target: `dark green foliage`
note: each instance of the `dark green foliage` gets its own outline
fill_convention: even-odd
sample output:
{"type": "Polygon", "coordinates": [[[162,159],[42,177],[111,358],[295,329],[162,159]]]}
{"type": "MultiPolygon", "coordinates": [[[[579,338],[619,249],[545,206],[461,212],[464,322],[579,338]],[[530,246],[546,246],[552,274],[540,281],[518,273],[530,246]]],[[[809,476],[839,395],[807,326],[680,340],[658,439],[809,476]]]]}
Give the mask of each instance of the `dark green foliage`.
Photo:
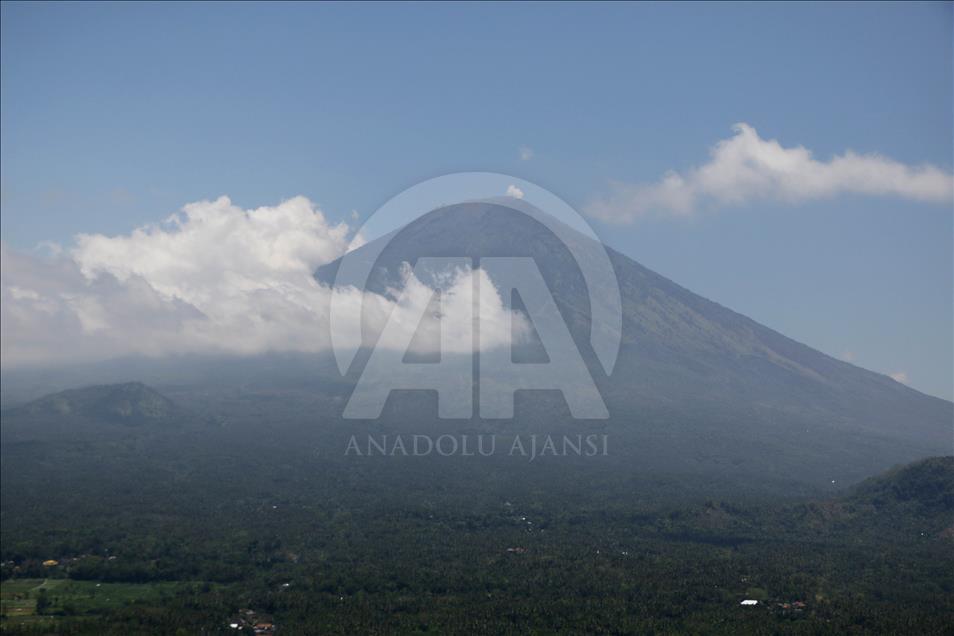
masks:
{"type": "Polygon", "coordinates": [[[898,467],[881,476],[869,479],[858,486],[850,499],[858,503],[868,503],[879,509],[911,505],[918,512],[932,514],[954,511],[954,456],[930,458],[908,465],[898,467]]]}
{"type": "Polygon", "coordinates": [[[193,413],[200,404],[225,416],[215,427],[205,418],[184,419],[175,426],[86,426],[70,437],[51,436],[4,420],[2,455],[2,569],[4,597],[22,581],[47,579],[44,593],[16,602],[36,601],[44,616],[4,618],[3,632],[76,634],[219,633],[245,608],[273,619],[283,633],[754,633],[946,633],[954,606],[953,458],[936,458],[890,472],[839,496],[817,492],[811,499],[787,497],[772,487],[718,475],[642,470],[625,458],[460,458],[344,457],[350,434],[391,432],[383,422],[363,426],[336,421],[328,404],[277,392],[214,395],[179,392],[176,398],[193,413]],[[738,606],[745,597],[762,602],[752,609],[738,606]],[[109,602],[90,587],[109,586],[109,602]]]}

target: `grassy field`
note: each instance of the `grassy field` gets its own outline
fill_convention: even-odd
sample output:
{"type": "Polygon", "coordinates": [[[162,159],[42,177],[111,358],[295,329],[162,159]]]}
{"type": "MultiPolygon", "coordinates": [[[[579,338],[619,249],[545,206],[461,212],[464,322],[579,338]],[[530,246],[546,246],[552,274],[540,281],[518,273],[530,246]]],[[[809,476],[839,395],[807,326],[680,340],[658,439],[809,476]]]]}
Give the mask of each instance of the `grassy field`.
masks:
{"type": "Polygon", "coordinates": [[[192,584],[177,582],[163,582],[143,584],[111,583],[98,583],[94,581],[80,581],[65,579],[11,579],[0,583],[0,610],[4,624],[11,625],[53,621],[60,617],[78,617],[94,615],[135,603],[151,604],[159,603],[192,584]],[[47,599],[41,612],[37,613],[38,601],[42,598],[47,599]]]}

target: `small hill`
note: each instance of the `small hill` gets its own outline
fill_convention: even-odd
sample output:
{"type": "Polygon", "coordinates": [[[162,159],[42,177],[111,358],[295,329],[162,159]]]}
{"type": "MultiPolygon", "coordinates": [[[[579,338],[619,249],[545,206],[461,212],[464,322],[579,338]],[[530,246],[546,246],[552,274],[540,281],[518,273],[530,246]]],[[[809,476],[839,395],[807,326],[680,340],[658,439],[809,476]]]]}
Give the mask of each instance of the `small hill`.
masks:
{"type": "Polygon", "coordinates": [[[954,456],[930,457],[907,465],[897,467],[881,475],[870,478],[858,485],[847,499],[853,503],[871,505],[880,510],[901,507],[914,507],[925,513],[949,513],[954,515],[954,456]]]}
{"type": "Polygon", "coordinates": [[[174,402],[153,389],[139,382],[129,382],[120,384],[92,386],[64,391],[40,398],[12,411],[11,415],[27,417],[31,419],[54,419],[79,417],[84,419],[117,423],[133,426],[171,422],[181,417],[182,411],[174,402]]]}
{"type": "Polygon", "coordinates": [[[954,456],[940,456],[925,459],[896,467],[862,482],[837,499],[799,504],[791,508],[791,515],[787,520],[787,528],[800,528],[829,537],[839,535],[853,541],[865,536],[878,540],[896,540],[911,546],[938,538],[948,541],[954,540],[954,456]]]}

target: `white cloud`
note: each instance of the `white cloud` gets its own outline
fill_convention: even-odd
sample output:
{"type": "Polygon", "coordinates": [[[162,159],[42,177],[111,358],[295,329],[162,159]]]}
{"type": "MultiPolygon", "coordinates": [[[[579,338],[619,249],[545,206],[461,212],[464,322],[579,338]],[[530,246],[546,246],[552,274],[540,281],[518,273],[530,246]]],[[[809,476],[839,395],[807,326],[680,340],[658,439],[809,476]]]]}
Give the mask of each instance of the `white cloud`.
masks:
{"type": "Polygon", "coordinates": [[[669,172],[656,182],[631,184],[614,182],[608,194],[590,203],[586,210],[594,217],[611,222],[628,222],[650,215],[687,216],[701,209],[743,205],[757,201],[775,201],[790,204],[848,194],[876,196],[893,196],[922,202],[950,203],[954,195],[954,176],[930,164],[910,166],[877,154],[860,155],[849,150],[826,161],[819,161],[803,146],[784,148],[778,141],[762,139],[753,127],[741,122],[734,126],[735,135],[719,142],[711,149],[709,162],[683,173],[669,172]]]}
{"type": "MultiPolygon", "coordinates": [[[[397,311],[394,317],[404,328],[395,332],[384,331],[377,345],[400,350],[407,334],[415,332],[410,348],[415,353],[425,353],[440,350],[447,353],[466,353],[473,349],[471,316],[475,313],[474,282],[470,274],[476,275],[479,291],[476,312],[480,317],[480,347],[489,349],[510,344],[511,333],[509,321],[505,320],[507,313],[499,293],[485,270],[447,272],[441,286],[441,302],[439,307],[431,304],[435,291],[416,278],[406,263],[403,273],[404,288],[389,290],[389,298],[384,305],[380,296],[376,298],[378,308],[385,307],[387,311],[397,311]],[[440,345],[441,320],[448,320],[447,338],[442,349],[440,345]],[[417,322],[417,317],[423,314],[424,318],[417,322]]],[[[517,336],[531,333],[530,325],[522,313],[513,315],[517,336]]],[[[371,316],[376,331],[380,331],[384,323],[384,312],[371,316]]]]}
{"type": "Polygon", "coordinates": [[[854,362],[856,358],[855,354],[851,351],[847,350],[842,353],[841,358],[843,361],[850,362],[854,362]]]}
{"type": "Polygon", "coordinates": [[[518,148],[518,152],[519,156],[522,161],[528,161],[532,159],[534,155],[533,149],[527,146],[522,146],[518,148]]]}
{"type": "Polygon", "coordinates": [[[906,372],[902,371],[892,373],[888,376],[897,382],[904,384],[908,384],[909,381],[906,372]]]}
{"type": "MultiPolygon", "coordinates": [[[[225,198],[189,204],[163,224],[141,228],[122,236],[80,235],[69,249],[53,251],[46,257],[22,253],[0,244],[0,313],[0,362],[6,367],[27,364],[98,360],[127,355],[157,355],[190,353],[256,354],[271,351],[322,351],[328,347],[328,305],[331,289],[316,282],[312,273],[319,266],[341,256],[348,249],[351,230],[345,223],[331,224],[309,200],[299,196],[272,207],[244,210],[225,198]]],[[[347,294],[354,321],[362,321],[373,338],[393,311],[400,321],[406,311],[408,329],[417,329],[416,320],[435,292],[406,272],[402,289],[391,290],[389,297],[355,291],[347,294]]],[[[455,272],[442,289],[440,316],[451,325],[471,321],[470,272],[455,272]]],[[[497,294],[480,298],[487,325],[482,319],[481,347],[494,347],[510,340],[508,312],[497,294]]],[[[444,351],[471,350],[471,338],[443,342],[444,351]]],[[[438,330],[440,322],[433,317],[423,320],[419,333],[438,330]]],[[[440,339],[420,337],[416,343],[438,343],[440,339]]],[[[518,334],[524,322],[520,315],[516,319],[518,334]]]]}
{"type": "Polygon", "coordinates": [[[506,195],[515,198],[519,199],[523,199],[524,193],[520,188],[513,184],[507,186],[506,195]]]}
{"type": "Polygon", "coordinates": [[[233,205],[226,196],[216,200],[188,204],[163,225],[137,229],[127,236],[79,235],[71,254],[85,276],[90,279],[103,272],[111,274],[123,281],[134,275],[141,276],[166,297],[175,297],[191,304],[207,306],[211,298],[228,303],[231,295],[275,288],[291,283],[298,283],[294,276],[309,276],[316,267],[343,254],[349,243],[349,229],[346,224],[330,225],[322,214],[304,197],[291,198],[277,206],[245,211],[233,205]]]}

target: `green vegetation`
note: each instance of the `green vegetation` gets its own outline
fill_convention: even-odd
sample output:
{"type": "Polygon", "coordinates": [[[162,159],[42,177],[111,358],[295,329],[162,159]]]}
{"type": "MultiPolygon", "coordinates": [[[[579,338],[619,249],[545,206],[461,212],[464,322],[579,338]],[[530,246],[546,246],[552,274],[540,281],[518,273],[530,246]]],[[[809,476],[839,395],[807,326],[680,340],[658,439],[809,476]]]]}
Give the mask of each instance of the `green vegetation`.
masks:
{"type": "Polygon", "coordinates": [[[358,458],[343,455],[348,436],[382,428],[291,414],[288,395],[276,391],[274,399],[232,396],[228,418],[183,420],[175,426],[117,426],[71,416],[64,421],[4,417],[0,551],[4,634],[236,633],[227,625],[251,617],[273,620],[280,633],[646,633],[947,634],[954,605],[954,457],[936,458],[898,469],[846,492],[793,497],[773,496],[767,487],[725,477],[645,470],[620,458],[464,458],[460,457],[358,458]],[[759,600],[757,606],[740,607],[742,599],[759,600]]]}
{"type": "Polygon", "coordinates": [[[170,633],[220,629],[244,607],[269,615],[288,633],[436,632],[571,631],[738,633],[744,631],[807,633],[865,632],[943,633],[954,604],[952,541],[943,534],[951,512],[899,521],[887,507],[873,514],[856,498],[780,505],[734,504],[718,501],[664,505],[604,500],[566,505],[576,497],[553,490],[511,486],[506,499],[498,492],[472,492],[466,500],[445,482],[438,493],[416,486],[400,497],[397,488],[372,492],[370,482],[341,483],[313,494],[292,480],[265,474],[271,492],[238,499],[223,484],[208,484],[211,491],[199,496],[197,487],[128,509],[125,498],[108,519],[93,511],[66,524],[34,519],[30,530],[16,523],[3,535],[5,633],[45,633],[54,620],[57,633],[170,633]],[[42,588],[48,601],[40,624],[30,614],[42,588]],[[761,601],[756,608],[739,607],[745,597],[761,601]],[[46,558],[57,558],[58,566],[41,565],[46,558]]]}
{"type": "Polygon", "coordinates": [[[0,606],[4,622],[4,629],[11,629],[38,626],[46,630],[66,620],[82,617],[98,617],[131,606],[153,606],[166,602],[179,593],[193,593],[203,590],[208,591],[208,586],[174,582],[158,582],[146,584],[106,583],[58,578],[37,579],[33,578],[10,578],[0,583],[0,606]]]}

